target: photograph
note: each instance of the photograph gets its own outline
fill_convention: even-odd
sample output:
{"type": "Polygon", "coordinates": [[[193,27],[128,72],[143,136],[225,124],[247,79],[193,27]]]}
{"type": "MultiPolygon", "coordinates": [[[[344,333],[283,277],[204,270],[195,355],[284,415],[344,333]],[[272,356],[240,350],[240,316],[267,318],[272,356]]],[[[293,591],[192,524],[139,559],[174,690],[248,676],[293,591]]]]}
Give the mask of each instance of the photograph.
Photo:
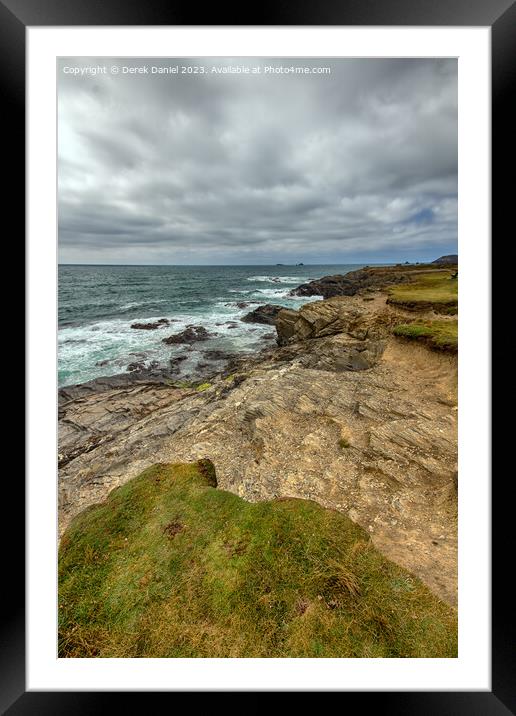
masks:
{"type": "Polygon", "coordinates": [[[58,658],[209,658],[458,659],[458,498],[461,482],[458,466],[458,57],[157,57],[61,56],[57,58],[58,402],[58,618],[58,658]]]}

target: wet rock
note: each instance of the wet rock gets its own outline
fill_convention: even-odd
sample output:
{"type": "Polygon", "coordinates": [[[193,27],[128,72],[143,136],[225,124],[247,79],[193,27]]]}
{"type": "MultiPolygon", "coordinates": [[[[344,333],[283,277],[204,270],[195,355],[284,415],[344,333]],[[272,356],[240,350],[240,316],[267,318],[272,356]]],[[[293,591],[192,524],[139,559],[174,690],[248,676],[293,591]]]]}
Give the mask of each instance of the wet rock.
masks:
{"type": "Polygon", "coordinates": [[[241,318],[242,321],[250,323],[257,323],[262,324],[275,325],[278,313],[282,310],[282,306],[271,304],[265,304],[258,307],[241,318]]]}
{"type": "Polygon", "coordinates": [[[176,344],[190,344],[195,342],[208,340],[213,334],[209,333],[206,328],[199,326],[190,326],[179,333],[175,334],[163,339],[162,342],[169,345],[176,344]]]}
{"type": "Polygon", "coordinates": [[[171,373],[176,374],[180,372],[180,364],[187,360],[187,356],[183,355],[179,355],[177,356],[171,356],[169,360],[170,369],[171,373]]]}
{"type": "Polygon", "coordinates": [[[144,362],[133,362],[129,364],[128,363],[126,370],[129,372],[137,371],[141,371],[145,369],[146,367],[144,362]]]}
{"type": "Polygon", "coordinates": [[[223,350],[213,349],[215,350],[203,351],[202,356],[210,361],[215,361],[228,360],[232,358],[234,354],[223,350]]]}
{"type": "Polygon", "coordinates": [[[171,321],[166,318],[162,318],[155,322],[147,322],[149,323],[138,322],[131,324],[131,329],[144,330],[155,330],[165,326],[165,325],[169,325],[171,321]]]}
{"type": "Polygon", "coordinates": [[[303,284],[296,288],[291,290],[290,294],[294,296],[309,296],[320,295],[326,298],[343,295],[353,295],[357,292],[358,288],[351,280],[342,275],[334,275],[325,277],[303,284]]]}

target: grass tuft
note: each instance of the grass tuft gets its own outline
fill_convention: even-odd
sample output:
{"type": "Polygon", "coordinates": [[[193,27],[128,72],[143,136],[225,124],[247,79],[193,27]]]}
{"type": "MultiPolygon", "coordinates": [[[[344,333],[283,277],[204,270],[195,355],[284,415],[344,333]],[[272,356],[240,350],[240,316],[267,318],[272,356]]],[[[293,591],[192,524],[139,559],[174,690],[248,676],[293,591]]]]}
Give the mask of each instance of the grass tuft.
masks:
{"type": "Polygon", "coordinates": [[[343,515],[309,501],[289,499],[249,504],[236,495],[213,488],[214,468],[208,460],[191,464],[155,465],[111,493],[105,502],[85,510],[74,520],[62,539],[59,556],[59,657],[455,657],[457,653],[456,613],[431,593],[418,579],[389,561],[374,548],[367,533],[343,515]]]}

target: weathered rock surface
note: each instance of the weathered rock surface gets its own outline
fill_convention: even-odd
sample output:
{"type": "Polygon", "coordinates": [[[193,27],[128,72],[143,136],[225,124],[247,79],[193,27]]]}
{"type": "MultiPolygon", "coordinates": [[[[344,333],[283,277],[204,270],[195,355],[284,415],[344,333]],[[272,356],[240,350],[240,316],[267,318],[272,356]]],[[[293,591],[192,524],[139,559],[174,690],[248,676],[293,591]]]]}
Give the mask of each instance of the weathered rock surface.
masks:
{"type": "Polygon", "coordinates": [[[173,334],[166,338],[162,339],[162,342],[166,344],[189,344],[200,341],[208,340],[211,336],[207,329],[201,326],[188,326],[186,329],[176,334],[173,334]]]}
{"type": "Polygon", "coordinates": [[[291,342],[323,337],[340,333],[348,333],[351,337],[361,340],[368,338],[380,338],[388,334],[388,327],[399,321],[398,314],[386,309],[383,297],[373,298],[366,310],[363,304],[345,297],[337,297],[323,301],[317,301],[306,304],[297,311],[289,309],[283,309],[279,312],[276,323],[278,345],[284,345],[291,342]]]}
{"type": "Polygon", "coordinates": [[[278,314],[282,309],[282,307],[274,304],[265,304],[258,307],[241,318],[242,321],[251,323],[255,323],[271,325],[275,325],[276,319],[278,314]]]}
{"type": "Polygon", "coordinates": [[[420,345],[404,344],[381,330],[392,317],[390,309],[376,297],[372,302],[363,303],[361,298],[349,299],[349,309],[335,301],[329,309],[318,301],[319,320],[310,313],[310,337],[293,341],[251,357],[234,359],[231,375],[216,380],[201,393],[160,383],[115,383],[99,392],[92,386],[61,393],[59,431],[59,509],[61,533],[75,514],[100,499],[152,463],[210,458],[216,466],[219,486],[253,501],[289,496],[314,500],[345,513],[369,531],[374,543],[389,557],[416,574],[447,602],[456,604],[457,532],[457,448],[456,357],[432,352],[420,345]]]}

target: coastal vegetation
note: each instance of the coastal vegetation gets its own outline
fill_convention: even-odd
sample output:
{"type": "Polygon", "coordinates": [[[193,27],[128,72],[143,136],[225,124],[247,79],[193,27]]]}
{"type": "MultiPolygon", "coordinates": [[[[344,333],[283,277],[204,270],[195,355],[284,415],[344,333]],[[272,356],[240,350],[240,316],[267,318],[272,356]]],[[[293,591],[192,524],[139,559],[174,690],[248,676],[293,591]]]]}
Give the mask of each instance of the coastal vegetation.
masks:
{"type": "Polygon", "coordinates": [[[410,310],[433,310],[438,313],[445,314],[453,314],[457,313],[458,291],[458,283],[456,267],[449,270],[445,269],[437,270],[419,275],[415,275],[413,280],[407,283],[396,284],[388,289],[388,304],[410,310]]]}
{"type": "Polygon", "coordinates": [[[409,324],[400,324],[393,329],[394,335],[405,338],[422,342],[430,347],[435,349],[453,352],[457,352],[458,344],[458,321],[453,320],[419,320],[409,324]]]}
{"type": "Polygon", "coordinates": [[[252,503],[216,487],[215,469],[209,460],[186,464],[157,464],[111,492],[105,501],[83,511],[71,523],[61,541],[59,560],[59,657],[453,657],[457,655],[456,613],[414,576],[385,558],[372,544],[368,534],[346,516],[308,500],[281,499],[252,503]]]}

